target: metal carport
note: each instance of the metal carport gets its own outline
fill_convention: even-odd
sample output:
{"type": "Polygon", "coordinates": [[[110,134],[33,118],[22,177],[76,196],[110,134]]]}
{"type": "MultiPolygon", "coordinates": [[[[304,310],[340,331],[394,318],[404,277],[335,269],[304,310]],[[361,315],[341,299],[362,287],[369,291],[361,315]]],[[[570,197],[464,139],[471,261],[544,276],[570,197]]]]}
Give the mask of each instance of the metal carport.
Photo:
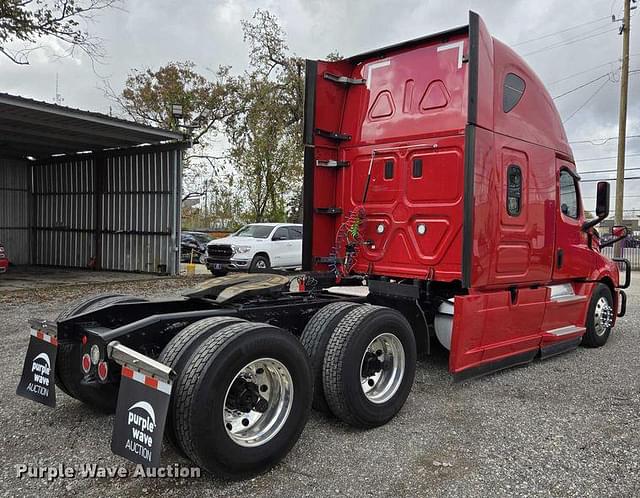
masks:
{"type": "Polygon", "coordinates": [[[19,265],[36,265],[173,274],[179,271],[180,200],[183,150],[188,146],[181,133],[152,127],[108,116],[0,93],[0,240],[5,246],[12,262],[19,265]]]}

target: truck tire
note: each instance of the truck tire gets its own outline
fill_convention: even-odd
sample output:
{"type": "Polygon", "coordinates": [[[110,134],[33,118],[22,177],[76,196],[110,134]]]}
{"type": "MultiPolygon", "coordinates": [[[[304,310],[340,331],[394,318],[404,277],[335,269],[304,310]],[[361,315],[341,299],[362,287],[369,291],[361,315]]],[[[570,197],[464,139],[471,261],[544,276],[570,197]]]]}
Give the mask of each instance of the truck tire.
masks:
{"type": "Polygon", "coordinates": [[[311,407],[313,380],[306,354],[297,338],[284,330],[270,325],[245,322],[228,326],[217,332],[202,343],[187,363],[175,388],[175,422],[179,443],[192,461],[212,474],[229,479],[245,478],[268,470],[285,456],[298,439],[307,421],[311,407]]]}
{"type": "MultiPolygon", "coordinates": [[[[84,376],[80,368],[82,357],[82,345],[78,343],[59,343],[56,359],[55,378],[56,386],[68,395],[102,412],[111,413],[115,411],[118,387],[111,384],[105,384],[99,388],[83,386],[81,382],[84,376]]],[[[58,315],[57,321],[65,320],[77,315],[94,311],[113,304],[146,301],[146,299],[129,295],[109,294],[102,294],[79,300],[71,304],[58,315]]]]}
{"type": "Polygon", "coordinates": [[[582,344],[587,347],[600,347],[606,344],[610,334],[614,318],[613,299],[609,287],[604,284],[600,283],[594,288],[587,313],[586,330],[582,340],[582,344]]]}
{"type": "Polygon", "coordinates": [[[324,413],[329,413],[330,409],[324,397],[323,376],[322,371],[325,351],[330,338],[340,320],[350,311],[360,305],[352,302],[336,302],[323,307],[316,313],[312,317],[303,330],[300,340],[309,357],[314,380],[313,408],[324,413]]]}
{"type": "Polygon", "coordinates": [[[250,272],[261,272],[268,271],[271,267],[269,259],[266,255],[256,255],[253,259],[250,266],[250,272]]]}
{"type": "MultiPolygon", "coordinates": [[[[243,320],[235,317],[222,316],[207,318],[193,323],[186,327],[170,340],[158,357],[158,361],[172,368],[178,374],[173,384],[176,385],[186,364],[199,345],[212,335],[223,328],[234,323],[243,322],[243,320]]],[[[175,404],[171,396],[165,426],[165,435],[167,440],[178,453],[185,455],[177,439],[174,420],[175,404]]]]}
{"type": "Polygon", "coordinates": [[[416,364],[416,346],[414,334],[409,323],[403,315],[397,311],[386,307],[366,305],[352,310],[339,322],[327,345],[323,366],[323,382],[325,397],[331,411],[346,423],[359,428],[371,428],[385,424],[398,413],[406,401],[414,380],[416,364]]]}

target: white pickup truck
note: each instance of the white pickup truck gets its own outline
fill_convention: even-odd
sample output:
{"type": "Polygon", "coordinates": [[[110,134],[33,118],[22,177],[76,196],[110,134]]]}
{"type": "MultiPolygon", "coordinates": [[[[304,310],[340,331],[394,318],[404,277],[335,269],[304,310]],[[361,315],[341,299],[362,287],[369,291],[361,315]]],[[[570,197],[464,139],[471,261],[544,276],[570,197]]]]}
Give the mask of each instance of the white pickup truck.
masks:
{"type": "Polygon", "coordinates": [[[213,274],[218,276],[223,275],[230,271],[262,271],[272,268],[300,268],[302,263],[302,225],[298,224],[268,223],[256,223],[245,226],[232,235],[214,240],[207,244],[207,251],[206,266],[213,274]]]}

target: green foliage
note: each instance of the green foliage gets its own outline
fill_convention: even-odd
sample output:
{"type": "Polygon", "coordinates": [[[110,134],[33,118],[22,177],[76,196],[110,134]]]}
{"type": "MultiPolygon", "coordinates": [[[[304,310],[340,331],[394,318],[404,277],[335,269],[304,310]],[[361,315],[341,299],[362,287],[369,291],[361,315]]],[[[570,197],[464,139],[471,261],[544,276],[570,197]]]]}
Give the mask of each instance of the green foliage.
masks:
{"type": "MultiPolygon", "coordinates": [[[[252,19],[241,22],[249,57],[249,67],[242,76],[232,76],[230,68],[221,66],[212,79],[200,74],[192,62],[172,62],[156,70],[134,70],[129,76],[121,93],[117,93],[107,86],[107,94],[121,106],[128,116],[139,122],[188,132],[198,145],[186,156],[184,182],[185,192],[201,199],[199,207],[185,210],[186,222],[218,224],[227,227],[235,222],[286,221],[301,221],[303,160],[302,127],[304,103],[304,60],[289,52],[284,32],[276,16],[265,10],[257,10],[252,19]],[[171,114],[171,104],[182,104],[184,119],[178,123],[171,114]],[[214,140],[224,135],[225,152],[214,140]]],[[[338,59],[340,54],[334,53],[328,57],[338,59]]]]}
{"type": "Polygon", "coordinates": [[[248,203],[250,221],[283,221],[287,220],[288,200],[301,190],[302,170],[302,126],[304,99],[304,61],[300,58],[289,54],[284,32],[275,16],[267,11],[258,10],[251,21],[243,21],[244,40],[248,43],[250,66],[237,95],[240,112],[227,120],[226,132],[234,167],[238,172],[239,185],[248,203]]]}
{"type": "Polygon", "coordinates": [[[128,116],[137,122],[175,130],[180,129],[180,124],[173,115],[171,110],[173,104],[181,104],[183,115],[182,121],[186,124],[193,140],[197,141],[206,134],[216,130],[216,126],[235,112],[235,80],[230,75],[230,67],[220,67],[215,75],[215,80],[210,80],[198,72],[193,61],[184,62],[171,62],[156,70],[148,69],[140,70],[134,69],[129,75],[121,94],[117,94],[110,87],[106,88],[107,95],[118,103],[128,116]]]}

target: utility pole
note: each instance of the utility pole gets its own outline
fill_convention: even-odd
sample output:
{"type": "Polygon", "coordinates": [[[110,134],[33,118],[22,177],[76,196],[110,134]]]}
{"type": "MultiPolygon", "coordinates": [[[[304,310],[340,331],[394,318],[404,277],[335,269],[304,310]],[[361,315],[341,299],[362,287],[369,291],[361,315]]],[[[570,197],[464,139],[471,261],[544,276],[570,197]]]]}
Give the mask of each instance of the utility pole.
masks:
{"type": "Polygon", "coordinates": [[[64,99],[61,94],[59,88],[59,73],[56,73],[55,88],[55,103],[58,105],[62,105],[64,101],[64,99]]]}
{"type": "MultiPolygon", "coordinates": [[[[620,108],[619,111],[619,126],[617,168],[615,210],[615,225],[622,225],[623,219],[624,179],[626,140],[627,107],[628,93],[629,59],[630,22],[631,0],[624,0],[624,12],[623,23],[621,27],[621,32],[623,36],[623,49],[621,75],[620,108]]],[[[621,244],[620,242],[615,245],[614,252],[615,257],[619,257],[621,253],[621,244]]]]}

